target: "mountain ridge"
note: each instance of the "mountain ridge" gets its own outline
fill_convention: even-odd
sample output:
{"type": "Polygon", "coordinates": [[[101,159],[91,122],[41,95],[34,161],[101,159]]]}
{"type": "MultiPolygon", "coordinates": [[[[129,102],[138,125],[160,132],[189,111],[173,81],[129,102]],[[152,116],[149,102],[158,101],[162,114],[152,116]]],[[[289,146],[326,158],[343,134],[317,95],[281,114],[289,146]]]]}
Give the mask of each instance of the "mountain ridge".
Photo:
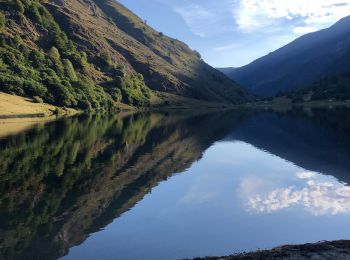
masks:
{"type": "Polygon", "coordinates": [[[344,73],[350,65],[349,59],[350,55],[350,16],[343,18],[329,28],[312,33],[304,35],[279,49],[267,55],[262,57],[243,67],[225,73],[243,86],[259,95],[265,96],[273,96],[280,92],[285,92],[306,87],[323,78],[324,77],[344,73]]]}

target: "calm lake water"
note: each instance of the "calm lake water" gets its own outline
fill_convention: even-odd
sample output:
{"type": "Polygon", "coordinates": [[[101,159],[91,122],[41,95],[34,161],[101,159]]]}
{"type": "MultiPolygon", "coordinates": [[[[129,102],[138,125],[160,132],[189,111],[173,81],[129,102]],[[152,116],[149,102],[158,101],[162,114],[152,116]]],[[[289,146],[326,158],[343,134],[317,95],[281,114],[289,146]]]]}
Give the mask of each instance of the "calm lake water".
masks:
{"type": "Polygon", "coordinates": [[[20,134],[1,138],[0,144],[0,259],[177,259],[201,256],[215,256],[275,247],[286,244],[297,244],[327,240],[350,239],[350,175],[350,109],[298,109],[283,113],[264,111],[232,111],[201,114],[184,113],[105,116],[80,116],[42,125],[20,134]]]}

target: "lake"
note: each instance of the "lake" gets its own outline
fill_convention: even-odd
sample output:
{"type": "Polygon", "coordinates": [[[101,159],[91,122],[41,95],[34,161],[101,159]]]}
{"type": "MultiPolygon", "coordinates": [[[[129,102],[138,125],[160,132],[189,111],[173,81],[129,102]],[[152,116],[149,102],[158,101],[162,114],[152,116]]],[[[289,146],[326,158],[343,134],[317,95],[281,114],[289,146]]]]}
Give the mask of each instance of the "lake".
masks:
{"type": "Polygon", "coordinates": [[[122,114],[116,115],[83,115],[40,125],[16,135],[1,137],[0,142],[0,259],[175,259],[224,255],[261,249],[267,249],[286,244],[298,244],[328,240],[350,239],[350,185],[350,125],[349,108],[320,109],[299,108],[282,112],[250,110],[237,110],[205,113],[195,112],[122,114]]]}

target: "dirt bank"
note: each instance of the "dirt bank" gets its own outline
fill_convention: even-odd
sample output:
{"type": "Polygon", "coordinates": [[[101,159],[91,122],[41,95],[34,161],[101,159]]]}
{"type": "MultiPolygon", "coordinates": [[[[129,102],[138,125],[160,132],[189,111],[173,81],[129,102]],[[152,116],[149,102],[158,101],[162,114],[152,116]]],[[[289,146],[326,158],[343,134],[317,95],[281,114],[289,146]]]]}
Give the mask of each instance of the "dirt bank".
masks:
{"type": "Polygon", "coordinates": [[[58,117],[56,115],[58,111],[60,115],[72,115],[78,113],[78,111],[71,109],[62,109],[48,104],[40,103],[35,103],[31,99],[9,94],[4,93],[0,91],[0,138],[2,138],[9,135],[18,133],[28,129],[38,124],[54,120],[58,117]]]}

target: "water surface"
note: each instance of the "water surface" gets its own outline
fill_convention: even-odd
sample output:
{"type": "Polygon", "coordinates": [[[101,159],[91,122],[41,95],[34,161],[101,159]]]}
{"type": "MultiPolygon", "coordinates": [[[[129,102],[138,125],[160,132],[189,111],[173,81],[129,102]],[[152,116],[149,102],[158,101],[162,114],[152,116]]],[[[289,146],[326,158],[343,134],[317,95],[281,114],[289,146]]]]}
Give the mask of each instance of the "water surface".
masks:
{"type": "Polygon", "coordinates": [[[147,114],[104,116],[81,116],[47,124],[15,136],[10,136],[0,140],[0,189],[1,193],[0,238],[2,256],[7,258],[66,259],[176,259],[200,256],[221,255],[273,247],[285,244],[297,244],[327,240],[350,239],[350,232],[346,227],[350,225],[350,188],[347,184],[350,180],[350,122],[347,118],[348,109],[318,110],[299,110],[284,113],[251,111],[214,112],[205,114],[147,114]]]}

